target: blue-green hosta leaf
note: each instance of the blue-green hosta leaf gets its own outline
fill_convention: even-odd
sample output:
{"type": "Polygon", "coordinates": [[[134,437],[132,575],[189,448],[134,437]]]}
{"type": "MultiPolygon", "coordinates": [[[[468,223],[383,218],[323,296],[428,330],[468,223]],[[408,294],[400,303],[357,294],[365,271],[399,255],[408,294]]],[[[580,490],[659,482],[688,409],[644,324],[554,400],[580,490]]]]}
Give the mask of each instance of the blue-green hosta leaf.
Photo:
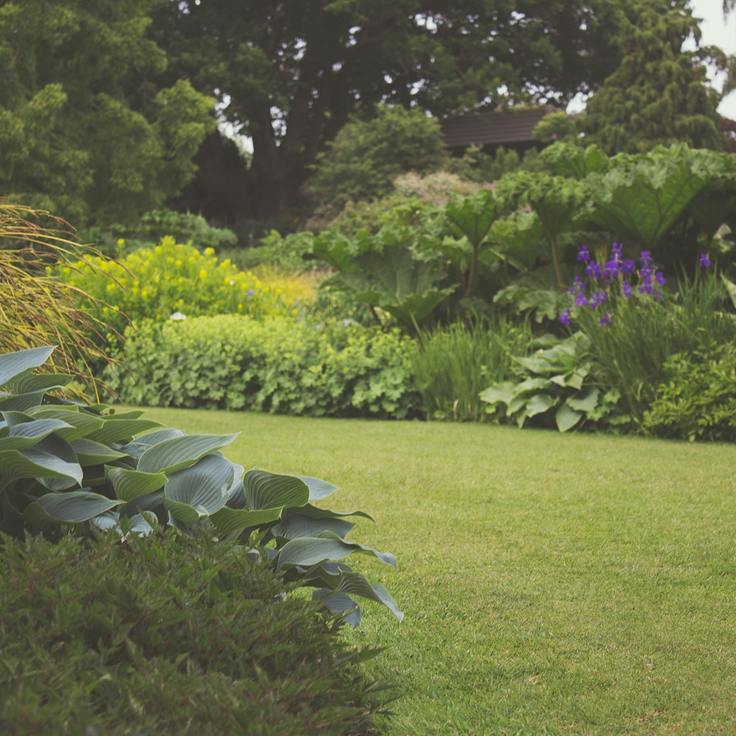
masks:
{"type": "Polygon", "coordinates": [[[124,442],[130,440],[133,436],[152,428],[160,426],[160,423],[149,419],[131,418],[117,418],[113,416],[109,418],[105,417],[103,426],[91,434],[87,435],[88,439],[105,444],[111,444],[115,442],[124,442]]]}
{"type": "Polygon", "coordinates": [[[26,516],[35,526],[44,520],[59,523],[80,523],[88,521],[120,505],[122,501],[110,499],[99,494],[80,490],[61,493],[49,493],[42,496],[28,506],[25,511],[26,516]]]}
{"type": "Polygon", "coordinates": [[[511,382],[501,382],[491,386],[480,393],[480,399],[485,402],[492,404],[502,403],[507,406],[514,396],[514,392],[515,384],[511,382]]]}
{"type": "Polygon", "coordinates": [[[19,424],[32,421],[35,418],[32,412],[25,412],[8,410],[1,414],[9,427],[19,424]]]}
{"type": "Polygon", "coordinates": [[[8,390],[14,393],[24,393],[40,391],[48,391],[62,388],[73,380],[74,376],[70,374],[50,373],[37,374],[30,370],[18,376],[7,384],[8,390]]]}
{"type": "Polygon", "coordinates": [[[554,406],[555,406],[558,400],[549,394],[543,393],[538,393],[531,397],[526,404],[526,414],[528,418],[531,418],[547,411],[554,406]]]}
{"type": "Polygon", "coordinates": [[[52,418],[61,420],[70,425],[70,429],[65,429],[57,433],[64,440],[71,441],[92,435],[103,427],[105,423],[105,418],[81,410],[77,406],[40,405],[29,410],[29,414],[37,418],[52,418]]]}
{"type": "Polygon", "coordinates": [[[148,473],[126,468],[106,466],[105,470],[106,476],[111,484],[117,498],[129,502],[152,493],[164,487],[168,477],[163,473],[148,473]]]}
{"type": "Polygon", "coordinates": [[[119,452],[105,445],[86,438],[80,438],[69,442],[77,457],[78,461],[83,467],[105,464],[126,457],[125,453],[119,452]]]}
{"type": "Polygon", "coordinates": [[[337,486],[321,479],[308,476],[298,476],[307,486],[309,490],[309,501],[314,501],[321,500],[330,496],[337,490],[337,486]]]}
{"type": "Polygon", "coordinates": [[[567,399],[566,404],[574,410],[587,413],[592,411],[597,407],[599,398],[599,390],[594,388],[581,397],[571,397],[567,399]]]}
{"type": "Polygon", "coordinates": [[[260,509],[280,507],[297,507],[304,506],[309,500],[309,488],[304,480],[296,476],[280,475],[257,469],[247,471],[244,478],[246,506],[251,509],[260,509]]]}
{"type": "Polygon", "coordinates": [[[191,466],[204,457],[217,451],[229,444],[235,439],[237,435],[186,435],[165,440],[148,448],[140,457],[138,469],[147,472],[160,472],[173,473],[191,466]]]}
{"type": "Polygon", "coordinates": [[[324,532],[318,537],[307,538],[303,537],[289,541],[279,550],[277,561],[277,568],[297,566],[308,567],[327,561],[334,561],[342,559],[355,552],[371,554],[387,564],[396,567],[396,559],[391,553],[378,551],[354,542],[349,542],[330,532],[324,532]]]}
{"type": "Polygon", "coordinates": [[[558,429],[561,433],[567,431],[577,425],[583,417],[583,413],[575,410],[565,403],[563,403],[556,412],[555,418],[558,429]]]}
{"type": "Polygon", "coordinates": [[[322,531],[330,531],[344,539],[355,525],[342,519],[332,518],[317,519],[308,517],[299,513],[300,509],[285,511],[280,522],[269,530],[276,537],[287,539],[295,539],[301,537],[317,537],[322,531]]]}
{"type": "Polygon", "coordinates": [[[14,378],[31,369],[38,368],[46,362],[55,348],[53,347],[41,347],[14,352],[12,353],[0,354],[0,387],[8,383],[14,378]]]}
{"type": "Polygon", "coordinates": [[[245,509],[235,509],[226,506],[214,513],[210,519],[219,533],[223,536],[274,522],[281,518],[283,507],[253,510],[245,509]]]}
{"type": "Polygon", "coordinates": [[[185,523],[193,523],[197,518],[211,515],[224,507],[227,499],[227,492],[232,483],[234,472],[233,464],[220,455],[205,457],[192,467],[172,474],[164,488],[164,504],[174,517],[185,523]]]}
{"type": "Polygon", "coordinates": [[[167,429],[156,430],[140,435],[122,447],[121,449],[129,455],[137,460],[139,460],[143,453],[152,446],[161,442],[178,437],[182,437],[186,434],[180,430],[173,428],[165,428],[167,429]]]}
{"type": "Polygon", "coordinates": [[[343,621],[355,628],[360,625],[361,617],[360,606],[347,594],[343,592],[331,590],[327,588],[321,588],[313,591],[312,600],[319,603],[331,614],[337,616],[341,616],[343,621]]]}
{"type": "Polygon", "coordinates": [[[355,572],[348,572],[341,575],[339,584],[336,591],[352,595],[357,595],[385,605],[399,621],[403,621],[404,615],[388,591],[381,584],[371,583],[362,575],[355,572]]]}
{"type": "Polygon", "coordinates": [[[297,509],[298,514],[314,519],[320,519],[341,518],[357,516],[367,519],[371,521],[375,521],[372,516],[365,512],[357,510],[355,511],[341,512],[320,508],[311,504],[307,504],[297,509]]]}
{"type": "Polygon", "coordinates": [[[59,479],[70,485],[81,484],[83,473],[81,466],[75,462],[70,462],[61,458],[57,454],[39,449],[35,447],[27,450],[0,450],[0,478],[16,480],[32,478],[59,479]]]}
{"type": "Polygon", "coordinates": [[[532,377],[520,382],[514,386],[513,393],[514,397],[521,396],[530,393],[535,393],[550,387],[551,380],[549,379],[538,377],[532,377]]]}
{"type": "Polygon", "coordinates": [[[15,449],[19,450],[31,448],[53,433],[58,433],[58,430],[70,426],[62,421],[54,419],[42,419],[11,425],[7,436],[0,438],[0,450],[8,450],[15,449]]]}
{"type": "Polygon", "coordinates": [[[37,391],[18,394],[5,395],[0,392],[0,411],[14,411],[25,412],[33,407],[41,404],[45,395],[45,391],[37,391]]]}

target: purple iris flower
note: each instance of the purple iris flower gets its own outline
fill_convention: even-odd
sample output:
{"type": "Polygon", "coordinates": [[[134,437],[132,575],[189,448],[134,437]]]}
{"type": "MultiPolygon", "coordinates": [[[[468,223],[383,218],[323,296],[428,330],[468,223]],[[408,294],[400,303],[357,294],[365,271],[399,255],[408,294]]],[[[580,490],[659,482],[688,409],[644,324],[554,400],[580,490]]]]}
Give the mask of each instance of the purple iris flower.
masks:
{"type": "Polygon", "coordinates": [[[666,283],[666,279],[661,271],[657,271],[655,274],[655,278],[656,282],[659,286],[664,286],[666,283]]]}
{"type": "Polygon", "coordinates": [[[644,250],[640,252],[640,261],[642,268],[649,268],[653,265],[653,261],[650,250],[644,250]]]}
{"type": "Polygon", "coordinates": [[[616,260],[609,260],[605,265],[605,277],[608,279],[613,279],[618,277],[619,271],[619,262],[616,260]]]}
{"type": "Polygon", "coordinates": [[[246,293],[246,296],[250,298],[251,297],[253,297],[254,293],[255,293],[253,289],[248,289],[246,293]]]}
{"type": "Polygon", "coordinates": [[[623,246],[619,243],[614,241],[611,251],[612,255],[612,259],[615,261],[620,261],[622,258],[622,250],[623,246]]]}
{"type": "Polygon", "coordinates": [[[602,327],[606,326],[610,324],[612,320],[612,316],[610,313],[606,313],[601,316],[599,320],[599,325],[602,327]]]}
{"type": "Polygon", "coordinates": [[[563,325],[568,326],[571,324],[571,314],[569,309],[565,309],[559,316],[559,320],[563,325]]]}
{"type": "Polygon", "coordinates": [[[591,261],[586,268],[586,274],[594,280],[599,280],[602,274],[600,266],[597,262],[591,261]]]}
{"type": "Polygon", "coordinates": [[[624,274],[632,274],[636,269],[636,264],[634,260],[629,259],[625,259],[621,264],[621,272],[624,274]]]}
{"type": "Polygon", "coordinates": [[[588,263],[590,261],[591,257],[588,246],[584,244],[579,247],[577,259],[582,262],[588,263]]]}
{"type": "Polygon", "coordinates": [[[708,254],[702,251],[699,255],[698,261],[701,268],[706,269],[711,268],[712,262],[708,254]]]}
{"type": "Polygon", "coordinates": [[[590,301],[590,306],[594,309],[596,309],[604,304],[607,300],[607,295],[605,291],[598,289],[593,295],[590,301]]]}
{"type": "Polygon", "coordinates": [[[584,293],[582,291],[577,293],[575,300],[575,306],[583,307],[588,305],[588,301],[584,293]]]}
{"type": "Polygon", "coordinates": [[[624,280],[621,284],[622,293],[626,299],[630,299],[632,291],[631,286],[629,282],[624,280]]]}

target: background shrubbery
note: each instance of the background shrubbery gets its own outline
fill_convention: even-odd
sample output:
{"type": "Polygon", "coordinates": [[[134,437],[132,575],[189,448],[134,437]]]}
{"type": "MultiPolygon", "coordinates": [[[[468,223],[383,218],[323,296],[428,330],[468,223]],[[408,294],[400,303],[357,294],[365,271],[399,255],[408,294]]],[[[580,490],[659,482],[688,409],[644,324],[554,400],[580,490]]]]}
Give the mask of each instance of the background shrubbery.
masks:
{"type": "Polygon", "coordinates": [[[367,679],[357,664],[365,655],[336,638],[308,601],[285,595],[287,589],[267,567],[249,563],[237,549],[168,533],[143,539],[132,538],[122,546],[114,534],[90,543],[67,535],[57,545],[39,537],[22,541],[2,539],[0,554],[4,572],[0,579],[0,649],[4,654],[0,677],[0,731],[8,736],[103,734],[126,736],[145,734],[256,734],[260,735],[374,733],[373,715],[385,709],[386,691],[367,679]]]}

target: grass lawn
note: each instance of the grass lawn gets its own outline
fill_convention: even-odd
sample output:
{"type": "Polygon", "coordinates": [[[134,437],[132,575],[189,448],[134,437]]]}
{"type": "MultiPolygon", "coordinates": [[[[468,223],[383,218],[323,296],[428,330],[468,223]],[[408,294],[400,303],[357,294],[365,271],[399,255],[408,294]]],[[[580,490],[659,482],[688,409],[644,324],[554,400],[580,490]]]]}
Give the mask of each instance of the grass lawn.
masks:
{"type": "Polygon", "coordinates": [[[694,445],[628,438],[559,434],[476,425],[304,419],[204,411],[150,410],[151,417],[195,432],[243,432],[227,454],[244,465],[324,477],[342,486],[331,506],[343,509],[362,508],[377,516],[378,525],[361,524],[354,536],[398,555],[398,572],[358,557],[358,566],[390,588],[407,617],[400,626],[380,607],[366,603],[363,627],[348,636],[386,648],[370,666],[402,687],[389,734],[645,734],[736,734],[736,448],[722,445],[694,445]]]}

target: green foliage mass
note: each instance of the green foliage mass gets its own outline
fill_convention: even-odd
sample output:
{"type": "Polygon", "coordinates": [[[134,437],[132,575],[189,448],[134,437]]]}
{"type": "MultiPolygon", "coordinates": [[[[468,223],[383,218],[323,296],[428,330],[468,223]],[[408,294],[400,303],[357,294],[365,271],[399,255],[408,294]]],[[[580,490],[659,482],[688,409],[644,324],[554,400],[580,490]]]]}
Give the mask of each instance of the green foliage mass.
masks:
{"type": "Polygon", "coordinates": [[[396,558],[346,539],[355,524],[346,518],[368,515],[361,511],[335,512],[312,504],[333,494],[337,487],[316,478],[281,475],[233,464],[220,453],[237,435],[186,434],[141,417],[142,411],[114,413],[104,406],[66,400],[62,392],[71,375],[34,373],[50,356],[54,348],[46,347],[0,355],[0,531],[20,537],[27,532],[57,535],[67,526],[82,534],[97,530],[118,534],[124,541],[132,536],[148,536],[161,526],[170,526],[187,534],[198,534],[242,543],[241,551],[284,573],[286,579],[314,589],[313,597],[325,609],[357,626],[361,611],[350,594],[365,597],[388,606],[400,621],[403,616],[386,590],[353,571],[342,561],[354,552],[372,555],[395,568],[396,558]]]}
{"type": "Polygon", "coordinates": [[[530,355],[516,358],[515,380],[496,383],[480,393],[480,399],[488,404],[488,411],[503,420],[513,421],[522,428],[529,419],[536,424],[541,423],[549,425],[553,420],[558,430],[564,432],[582,424],[599,422],[612,412],[620,396],[615,390],[604,394],[591,383],[591,364],[588,356],[589,342],[584,334],[576,333],[563,341],[548,335],[536,341],[537,349],[530,355]]]}
{"type": "Polygon", "coordinates": [[[683,45],[692,36],[699,42],[700,32],[688,1],[678,0],[669,4],[648,2],[635,3],[628,13],[623,13],[617,45],[623,50],[620,65],[588,101],[583,123],[587,140],[598,143],[609,153],[646,151],[658,144],[685,142],[693,146],[720,149],[724,147],[724,138],[720,131],[717,110],[720,95],[707,84],[706,56],[708,49],[683,52],[683,45]]]}
{"type": "Polygon", "coordinates": [[[416,401],[411,378],[411,351],[414,343],[396,332],[383,332],[354,325],[304,322],[287,319],[267,319],[260,322],[233,314],[157,324],[138,324],[127,333],[118,366],[111,366],[107,379],[123,401],[138,405],[242,409],[315,416],[365,416],[403,418],[415,412],[416,401]]]}
{"type": "Polygon", "coordinates": [[[166,78],[167,56],[149,35],[153,0],[124,0],[114,3],[98,0],[81,5],[74,0],[62,0],[51,4],[38,0],[4,2],[0,8],[0,65],[4,71],[0,83],[0,193],[22,203],[40,206],[74,220],[77,224],[129,222],[145,212],[162,206],[166,198],[178,193],[196,172],[192,160],[207,132],[214,127],[213,101],[193,88],[186,79],[166,78]]]}
{"type": "Polygon", "coordinates": [[[4,538],[0,551],[4,572],[0,580],[0,642],[4,665],[0,673],[0,729],[4,734],[64,736],[99,733],[121,736],[148,733],[195,735],[209,733],[235,736],[245,729],[259,736],[374,733],[373,716],[385,708],[386,695],[362,673],[358,663],[366,654],[345,645],[317,616],[307,601],[285,596],[288,589],[268,568],[245,561],[236,546],[166,534],[143,539],[129,538],[124,546],[111,534],[87,543],[68,534],[56,545],[40,536],[19,541],[4,538]]]}
{"type": "Polygon", "coordinates": [[[666,437],[712,440],[732,442],[736,439],[736,351],[732,343],[720,344],[713,343],[690,353],[679,353],[669,357],[664,366],[664,382],[659,387],[653,404],[644,416],[643,427],[654,434],[666,437]]]}
{"type": "Polygon", "coordinates": [[[380,105],[371,118],[353,118],[342,128],[318,162],[310,186],[322,203],[331,208],[341,209],[349,200],[356,201],[384,196],[392,190],[394,179],[400,174],[410,171],[423,173],[442,168],[446,155],[439,125],[436,119],[427,116],[422,110],[380,105]]]}

